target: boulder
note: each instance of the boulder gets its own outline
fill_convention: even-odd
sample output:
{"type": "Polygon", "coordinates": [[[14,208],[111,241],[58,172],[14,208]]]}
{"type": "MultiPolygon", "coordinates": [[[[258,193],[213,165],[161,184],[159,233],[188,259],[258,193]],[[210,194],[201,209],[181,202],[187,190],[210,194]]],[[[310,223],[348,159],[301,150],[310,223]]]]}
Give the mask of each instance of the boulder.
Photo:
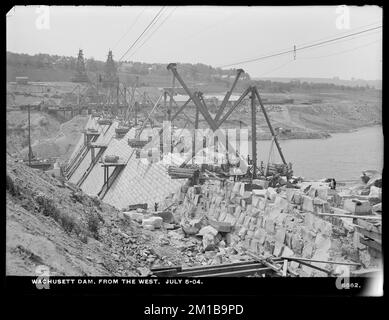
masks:
{"type": "Polygon", "coordinates": [[[270,187],[266,189],[266,195],[267,199],[271,200],[269,201],[274,201],[277,195],[277,193],[274,188],[270,187]]]}
{"type": "Polygon", "coordinates": [[[303,211],[314,212],[313,199],[311,197],[303,195],[302,198],[303,198],[303,202],[302,207],[303,211]]]}
{"type": "Polygon", "coordinates": [[[123,216],[127,219],[136,221],[140,222],[144,219],[144,215],[141,213],[135,211],[132,211],[128,212],[123,212],[123,216]]]}
{"type": "Polygon", "coordinates": [[[371,186],[370,188],[369,197],[378,198],[381,202],[382,198],[382,189],[374,186],[371,186]]]}
{"type": "Polygon", "coordinates": [[[231,223],[218,221],[212,220],[209,221],[211,227],[215,228],[218,232],[231,232],[232,228],[232,227],[231,223]]]}
{"type": "Polygon", "coordinates": [[[142,226],[145,227],[147,225],[151,225],[156,229],[157,229],[161,228],[163,220],[161,217],[150,217],[150,218],[142,220],[142,226]]]}
{"type": "Polygon", "coordinates": [[[164,212],[160,212],[156,214],[163,219],[163,222],[168,223],[173,223],[174,221],[174,217],[171,211],[162,211],[164,212]]]}
{"type": "Polygon", "coordinates": [[[371,214],[372,209],[371,206],[370,202],[367,200],[350,199],[346,199],[344,202],[343,209],[357,215],[366,215],[371,214]]]}
{"type": "Polygon", "coordinates": [[[143,225],[143,228],[146,230],[150,230],[151,231],[155,230],[155,227],[151,224],[145,224],[147,225],[143,225]]]}
{"type": "Polygon", "coordinates": [[[198,232],[199,237],[200,236],[204,236],[203,237],[207,234],[210,234],[214,236],[214,237],[218,234],[218,230],[213,227],[214,226],[209,225],[204,227],[198,232]]]}
{"type": "Polygon", "coordinates": [[[216,240],[214,235],[210,233],[206,233],[203,237],[202,244],[203,242],[203,247],[205,251],[211,251],[216,249],[216,240]]]}
{"type": "Polygon", "coordinates": [[[379,204],[374,205],[372,208],[373,211],[376,212],[382,212],[382,203],[377,203],[379,204]]]}

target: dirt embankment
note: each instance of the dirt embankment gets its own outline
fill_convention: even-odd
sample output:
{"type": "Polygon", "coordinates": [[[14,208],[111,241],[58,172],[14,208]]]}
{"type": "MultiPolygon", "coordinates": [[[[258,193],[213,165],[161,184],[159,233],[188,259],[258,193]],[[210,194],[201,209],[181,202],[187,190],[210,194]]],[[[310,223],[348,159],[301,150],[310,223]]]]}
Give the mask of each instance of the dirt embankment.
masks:
{"type": "Polygon", "coordinates": [[[182,258],[178,250],[172,247],[168,250],[163,251],[162,245],[159,241],[154,239],[152,234],[142,233],[138,226],[133,222],[122,218],[118,211],[114,208],[101,202],[96,198],[89,197],[73,186],[63,183],[44,172],[35,170],[17,162],[11,157],[7,157],[6,208],[6,275],[25,275],[34,276],[36,268],[41,265],[49,266],[51,275],[82,276],[137,276],[146,275],[150,267],[155,264],[162,265],[179,263],[182,258]]]}
{"type": "MultiPolygon", "coordinates": [[[[32,148],[35,155],[40,158],[59,158],[63,161],[67,159],[71,154],[75,145],[81,136],[81,132],[84,128],[88,118],[87,116],[77,116],[68,121],[61,124],[57,119],[43,112],[31,112],[31,138],[32,148]]],[[[16,153],[27,158],[28,152],[28,119],[27,112],[17,111],[7,112],[7,151],[12,154],[16,153]]]]}
{"type": "MultiPolygon", "coordinates": [[[[265,102],[265,108],[273,128],[280,128],[279,135],[279,139],[314,139],[330,137],[331,133],[347,132],[368,126],[378,125],[382,123],[382,101],[380,96],[370,95],[364,95],[356,93],[354,95],[343,93],[338,95],[306,93],[303,94],[291,93],[286,96],[273,94],[271,98],[277,100],[284,98],[288,98],[293,100],[292,104],[288,103],[284,104],[270,103],[265,102]]],[[[248,105],[237,107],[231,114],[229,118],[222,124],[221,128],[247,128],[251,129],[251,107],[248,105]]],[[[257,131],[257,138],[263,140],[271,139],[271,135],[265,118],[260,108],[258,106],[256,115],[257,131]]],[[[200,117],[199,128],[205,128],[208,126],[205,120],[200,117]]],[[[190,117],[194,119],[194,107],[186,111],[190,117]]],[[[186,120],[181,120],[180,125],[184,125],[186,120]]]]}

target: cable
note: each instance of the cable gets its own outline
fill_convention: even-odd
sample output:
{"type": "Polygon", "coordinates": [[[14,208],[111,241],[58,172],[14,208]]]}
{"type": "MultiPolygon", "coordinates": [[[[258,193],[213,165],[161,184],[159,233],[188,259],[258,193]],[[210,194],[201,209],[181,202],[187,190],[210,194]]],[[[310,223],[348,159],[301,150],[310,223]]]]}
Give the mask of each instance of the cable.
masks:
{"type": "Polygon", "coordinates": [[[221,23],[229,19],[230,19],[231,16],[236,15],[236,12],[234,12],[223,18],[215,23],[209,25],[202,29],[197,32],[191,34],[183,39],[183,40],[187,40],[197,36],[202,33],[211,29],[218,26],[221,23]]]}
{"type": "Polygon", "coordinates": [[[345,39],[340,40],[337,42],[332,42],[327,44],[323,44],[316,46],[315,47],[315,48],[319,48],[325,46],[332,45],[340,43],[344,43],[345,42],[350,41],[364,37],[374,35],[381,32],[377,31],[375,32],[368,33],[353,37],[345,39]]]}
{"type": "Polygon", "coordinates": [[[379,27],[376,27],[357,32],[343,36],[327,40],[312,44],[301,47],[297,47],[296,50],[289,50],[268,55],[252,59],[242,61],[234,63],[221,66],[219,66],[219,68],[223,68],[232,66],[240,64],[252,62],[267,59],[278,56],[303,50],[321,45],[328,43],[329,43],[342,39],[361,34],[374,30],[381,28],[383,27],[381,26],[377,26],[379,27]]]}
{"type": "Polygon", "coordinates": [[[284,63],[281,65],[264,73],[257,77],[262,77],[271,73],[277,70],[281,69],[290,63],[296,60],[293,59],[291,60],[290,60],[285,63],[284,63]]]}
{"type": "Polygon", "coordinates": [[[132,44],[129,48],[122,56],[119,60],[120,62],[128,53],[135,45],[143,35],[151,26],[154,22],[159,16],[164,9],[165,7],[164,5],[154,17],[151,21],[143,31],[138,37],[132,44]]]}
{"type": "Polygon", "coordinates": [[[370,42],[366,44],[352,48],[353,49],[346,50],[331,54],[323,56],[315,57],[304,57],[300,58],[300,60],[304,60],[317,59],[324,58],[341,54],[349,52],[354,51],[357,49],[361,48],[366,47],[373,44],[382,41],[380,40],[375,40],[377,41],[370,42]]]}
{"type": "Polygon", "coordinates": [[[161,28],[161,27],[167,20],[178,7],[175,7],[166,17],[159,26],[155,29],[154,30],[144,42],[128,57],[130,58],[141,48],[143,47],[145,43],[147,43],[149,39],[153,36],[156,31],[161,28]]]}
{"type": "Polygon", "coordinates": [[[143,11],[140,12],[133,23],[123,36],[121,37],[113,47],[114,50],[117,46],[126,35],[131,31],[134,26],[146,9],[146,6],[143,10],[143,11]]]}

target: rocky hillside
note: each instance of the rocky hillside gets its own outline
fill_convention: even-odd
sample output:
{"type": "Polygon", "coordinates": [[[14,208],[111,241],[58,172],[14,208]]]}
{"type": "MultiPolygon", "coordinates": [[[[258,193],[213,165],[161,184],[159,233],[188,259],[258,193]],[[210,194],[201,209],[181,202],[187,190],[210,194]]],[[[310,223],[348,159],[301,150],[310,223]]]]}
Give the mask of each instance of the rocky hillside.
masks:
{"type": "MultiPolygon", "coordinates": [[[[63,161],[67,160],[76,144],[81,136],[81,132],[84,128],[88,118],[87,116],[77,116],[66,122],[62,123],[56,118],[46,113],[34,111],[31,114],[31,140],[33,152],[37,157],[42,158],[58,157],[63,161]]],[[[28,152],[28,119],[27,112],[17,111],[12,111],[7,113],[7,151],[11,154],[17,154],[27,158],[28,152]]]]}
{"type": "MultiPolygon", "coordinates": [[[[51,276],[145,276],[150,274],[150,268],[160,266],[184,265],[183,266],[220,263],[214,252],[204,252],[201,240],[193,237],[189,239],[178,226],[181,218],[177,217],[170,223],[163,223],[158,230],[145,230],[138,221],[130,219],[130,214],[123,213],[93,197],[88,196],[74,186],[51,176],[48,173],[32,169],[15,161],[12,157],[7,157],[6,192],[6,275],[35,276],[35,269],[41,265],[49,266],[51,276]]],[[[140,215],[145,218],[151,217],[154,213],[145,211],[140,215]]],[[[234,254],[234,259],[239,260],[241,256],[234,254]]],[[[224,259],[228,258],[225,253],[224,259]]]]}

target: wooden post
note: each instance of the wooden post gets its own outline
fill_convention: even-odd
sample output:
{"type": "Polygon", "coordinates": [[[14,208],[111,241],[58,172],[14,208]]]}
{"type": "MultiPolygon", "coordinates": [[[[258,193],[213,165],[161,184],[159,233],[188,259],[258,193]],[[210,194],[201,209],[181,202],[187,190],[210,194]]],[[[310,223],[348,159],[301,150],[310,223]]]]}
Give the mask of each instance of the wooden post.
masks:
{"type": "Polygon", "coordinates": [[[253,167],[253,173],[252,178],[254,179],[256,178],[257,164],[257,156],[256,141],[257,143],[256,136],[256,115],[255,96],[255,92],[253,88],[251,91],[251,107],[252,115],[251,113],[252,121],[252,158],[253,164],[252,169],[253,167]]]}
{"type": "Polygon", "coordinates": [[[199,112],[198,108],[196,108],[195,121],[194,132],[193,136],[192,153],[192,163],[194,163],[194,159],[196,152],[195,146],[196,142],[196,132],[198,128],[199,116],[199,112]]]}
{"type": "Polygon", "coordinates": [[[284,259],[283,263],[282,276],[285,277],[286,277],[287,273],[288,261],[287,259],[284,259]]]}
{"type": "Polygon", "coordinates": [[[28,156],[29,166],[31,166],[32,151],[31,146],[31,137],[30,120],[30,106],[28,106],[28,133],[29,149],[28,156]]]}

